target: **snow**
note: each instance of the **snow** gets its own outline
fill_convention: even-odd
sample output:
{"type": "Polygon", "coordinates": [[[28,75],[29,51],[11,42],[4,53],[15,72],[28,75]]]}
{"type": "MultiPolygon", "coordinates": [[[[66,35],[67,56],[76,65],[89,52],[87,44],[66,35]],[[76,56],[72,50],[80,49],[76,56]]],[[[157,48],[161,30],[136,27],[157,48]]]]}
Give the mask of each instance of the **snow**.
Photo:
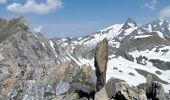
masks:
{"type": "Polygon", "coordinates": [[[161,20],[159,24],[161,26],[163,24],[163,20],[161,20]]]}
{"type": "Polygon", "coordinates": [[[68,53],[69,57],[73,60],[80,66],[84,65],[85,64],[91,66],[93,70],[95,70],[94,63],[94,59],[90,59],[78,58],[78,60],[73,57],[70,53],[68,53]]]}
{"type": "Polygon", "coordinates": [[[100,40],[101,42],[104,38],[108,38],[106,39],[111,40],[112,39],[119,34],[118,31],[122,28],[123,24],[116,24],[112,26],[102,30],[100,30],[101,33],[105,31],[110,30],[104,34],[100,35],[102,34],[93,34],[94,38],[88,41],[85,41],[89,39],[90,38],[83,39],[83,41],[81,41],[85,44],[87,44],[96,45],[100,40]]]}
{"type": "Polygon", "coordinates": [[[132,54],[134,58],[135,56],[135,58],[140,56],[141,55],[142,55],[148,58],[149,59],[159,59],[166,62],[169,61],[170,57],[170,52],[165,53],[160,50],[166,50],[166,49],[170,50],[170,46],[166,46],[164,47],[163,47],[159,49],[160,51],[159,52],[155,52],[156,48],[151,49],[153,50],[148,50],[148,49],[144,51],[139,51],[137,50],[129,53],[131,56],[132,54]]]}
{"type": "Polygon", "coordinates": [[[68,40],[66,39],[62,39],[63,42],[68,40]]]}
{"type": "Polygon", "coordinates": [[[38,39],[39,39],[37,35],[33,35],[38,39]]]}
{"type": "Polygon", "coordinates": [[[130,29],[125,30],[125,34],[123,35],[127,35],[126,36],[133,32],[135,30],[132,28],[128,28],[130,29]]]}
{"type": "Polygon", "coordinates": [[[166,40],[164,37],[163,33],[159,32],[161,31],[156,31],[156,32],[159,36],[165,40],[166,40]]]}
{"type": "Polygon", "coordinates": [[[41,43],[43,47],[44,46],[45,48],[45,45],[42,41],[41,43]]]}
{"type": "Polygon", "coordinates": [[[53,52],[55,55],[56,58],[57,56],[54,46],[54,44],[51,40],[49,41],[50,43],[51,48],[52,46],[53,52]]]}
{"type": "Polygon", "coordinates": [[[138,35],[140,36],[135,36],[134,39],[143,38],[149,37],[153,35],[138,35]]]}
{"type": "Polygon", "coordinates": [[[91,59],[89,59],[79,58],[79,61],[83,64],[81,65],[86,64],[87,66],[87,64],[91,66],[93,70],[95,70],[94,63],[94,59],[89,60],[91,59]]]}
{"type": "Polygon", "coordinates": [[[55,52],[54,44],[50,39],[50,45],[53,49],[55,52]]]}
{"type": "MultiPolygon", "coordinates": [[[[131,85],[135,86],[146,82],[146,78],[142,75],[138,73],[135,69],[139,69],[144,70],[151,73],[155,74],[155,71],[160,71],[164,74],[160,75],[158,75],[159,78],[170,83],[170,70],[168,71],[164,71],[160,70],[157,68],[153,66],[152,65],[151,63],[147,62],[149,64],[145,65],[141,65],[136,63],[137,62],[132,62],[125,59],[121,57],[117,57],[119,58],[114,58],[110,60],[109,59],[106,75],[106,81],[107,81],[112,77],[118,78],[124,80],[130,85],[131,85]],[[136,75],[134,76],[130,75],[127,73],[131,73],[130,72],[134,74],[136,75]],[[119,70],[112,69],[115,67],[119,68],[117,69],[119,70]],[[121,70],[122,72],[119,71],[121,70]]],[[[168,92],[169,89],[170,91],[170,85],[167,85],[163,84],[163,86],[166,92],[168,92]]]]}
{"type": "Polygon", "coordinates": [[[138,30],[138,34],[142,34],[145,33],[140,30],[138,30]]]}
{"type": "Polygon", "coordinates": [[[4,57],[2,53],[0,53],[0,61],[4,59],[4,57]]]}
{"type": "Polygon", "coordinates": [[[79,37],[78,40],[81,40],[82,38],[83,37],[79,37]]]}
{"type": "Polygon", "coordinates": [[[135,24],[133,23],[128,23],[129,26],[134,27],[135,27],[135,24]]]}
{"type": "Polygon", "coordinates": [[[152,26],[150,25],[148,25],[148,31],[151,32],[152,32],[152,26]]]}

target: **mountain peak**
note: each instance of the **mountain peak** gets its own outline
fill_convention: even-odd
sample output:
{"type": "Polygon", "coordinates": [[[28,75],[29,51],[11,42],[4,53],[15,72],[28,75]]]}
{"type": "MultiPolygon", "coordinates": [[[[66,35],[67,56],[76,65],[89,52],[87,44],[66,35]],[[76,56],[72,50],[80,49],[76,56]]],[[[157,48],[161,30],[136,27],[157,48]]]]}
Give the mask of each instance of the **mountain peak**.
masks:
{"type": "Polygon", "coordinates": [[[134,20],[130,17],[129,17],[126,22],[134,22],[134,20]]]}
{"type": "Polygon", "coordinates": [[[9,21],[9,25],[13,25],[13,27],[17,27],[15,28],[19,27],[25,30],[29,29],[28,28],[28,26],[27,22],[26,22],[24,17],[22,16],[20,16],[20,17],[12,19],[9,21]]]}
{"type": "Polygon", "coordinates": [[[128,29],[133,27],[137,27],[137,25],[135,21],[130,17],[126,20],[126,21],[122,28],[123,29],[128,29]]]}
{"type": "Polygon", "coordinates": [[[130,17],[129,17],[126,22],[129,26],[134,27],[138,26],[137,25],[135,21],[130,17]]]}

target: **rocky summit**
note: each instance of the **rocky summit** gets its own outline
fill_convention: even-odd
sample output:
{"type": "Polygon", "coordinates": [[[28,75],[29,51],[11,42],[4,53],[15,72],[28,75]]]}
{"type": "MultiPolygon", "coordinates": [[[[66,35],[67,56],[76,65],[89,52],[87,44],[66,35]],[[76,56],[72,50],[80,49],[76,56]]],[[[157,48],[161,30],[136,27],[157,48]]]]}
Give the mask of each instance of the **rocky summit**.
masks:
{"type": "Polygon", "coordinates": [[[97,31],[89,35],[80,37],[55,38],[51,39],[46,38],[40,33],[33,33],[30,29],[23,16],[9,20],[0,18],[0,100],[170,100],[170,26],[169,21],[157,19],[146,24],[139,26],[131,17],[124,24],[116,24],[102,30],[97,31]]]}

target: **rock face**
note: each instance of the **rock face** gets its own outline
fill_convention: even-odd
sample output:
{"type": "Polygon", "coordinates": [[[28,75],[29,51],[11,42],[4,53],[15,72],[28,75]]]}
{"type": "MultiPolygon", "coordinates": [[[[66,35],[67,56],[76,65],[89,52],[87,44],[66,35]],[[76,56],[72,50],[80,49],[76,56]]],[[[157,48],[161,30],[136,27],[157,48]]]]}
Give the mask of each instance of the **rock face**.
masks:
{"type": "Polygon", "coordinates": [[[95,65],[96,71],[97,81],[96,90],[98,91],[105,85],[106,81],[106,71],[107,67],[108,55],[108,42],[106,38],[104,40],[98,43],[95,51],[95,65]]]}
{"type": "Polygon", "coordinates": [[[92,93],[95,89],[94,74],[94,70],[92,70],[90,65],[78,65],[75,61],[72,54],[68,55],[60,45],[56,45],[54,41],[46,38],[40,33],[32,34],[29,29],[23,17],[18,17],[20,18],[15,18],[9,21],[0,19],[0,100],[49,100],[54,99],[60,97],[63,99],[65,97],[80,98],[80,92],[78,91],[82,91],[87,94],[82,96],[81,97],[82,98],[86,96],[90,98],[92,93]],[[66,96],[60,96],[64,94],[66,96]]]}

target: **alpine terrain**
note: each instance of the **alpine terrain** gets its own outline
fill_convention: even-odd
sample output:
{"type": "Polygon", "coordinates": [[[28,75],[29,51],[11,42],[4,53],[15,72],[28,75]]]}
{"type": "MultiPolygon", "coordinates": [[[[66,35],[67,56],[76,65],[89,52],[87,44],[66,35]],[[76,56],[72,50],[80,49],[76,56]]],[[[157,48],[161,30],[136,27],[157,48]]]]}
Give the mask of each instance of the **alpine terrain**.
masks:
{"type": "Polygon", "coordinates": [[[0,100],[80,100],[78,99],[85,100],[138,100],[170,100],[170,93],[169,95],[170,87],[170,25],[169,21],[157,19],[144,25],[138,25],[134,20],[130,18],[123,24],[116,24],[102,30],[97,31],[89,35],[80,37],[55,38],[51,39],[46,38],[40,33],[32,33],[27,23],[22,16],[11,20],[0,19],[0,100]]]}

